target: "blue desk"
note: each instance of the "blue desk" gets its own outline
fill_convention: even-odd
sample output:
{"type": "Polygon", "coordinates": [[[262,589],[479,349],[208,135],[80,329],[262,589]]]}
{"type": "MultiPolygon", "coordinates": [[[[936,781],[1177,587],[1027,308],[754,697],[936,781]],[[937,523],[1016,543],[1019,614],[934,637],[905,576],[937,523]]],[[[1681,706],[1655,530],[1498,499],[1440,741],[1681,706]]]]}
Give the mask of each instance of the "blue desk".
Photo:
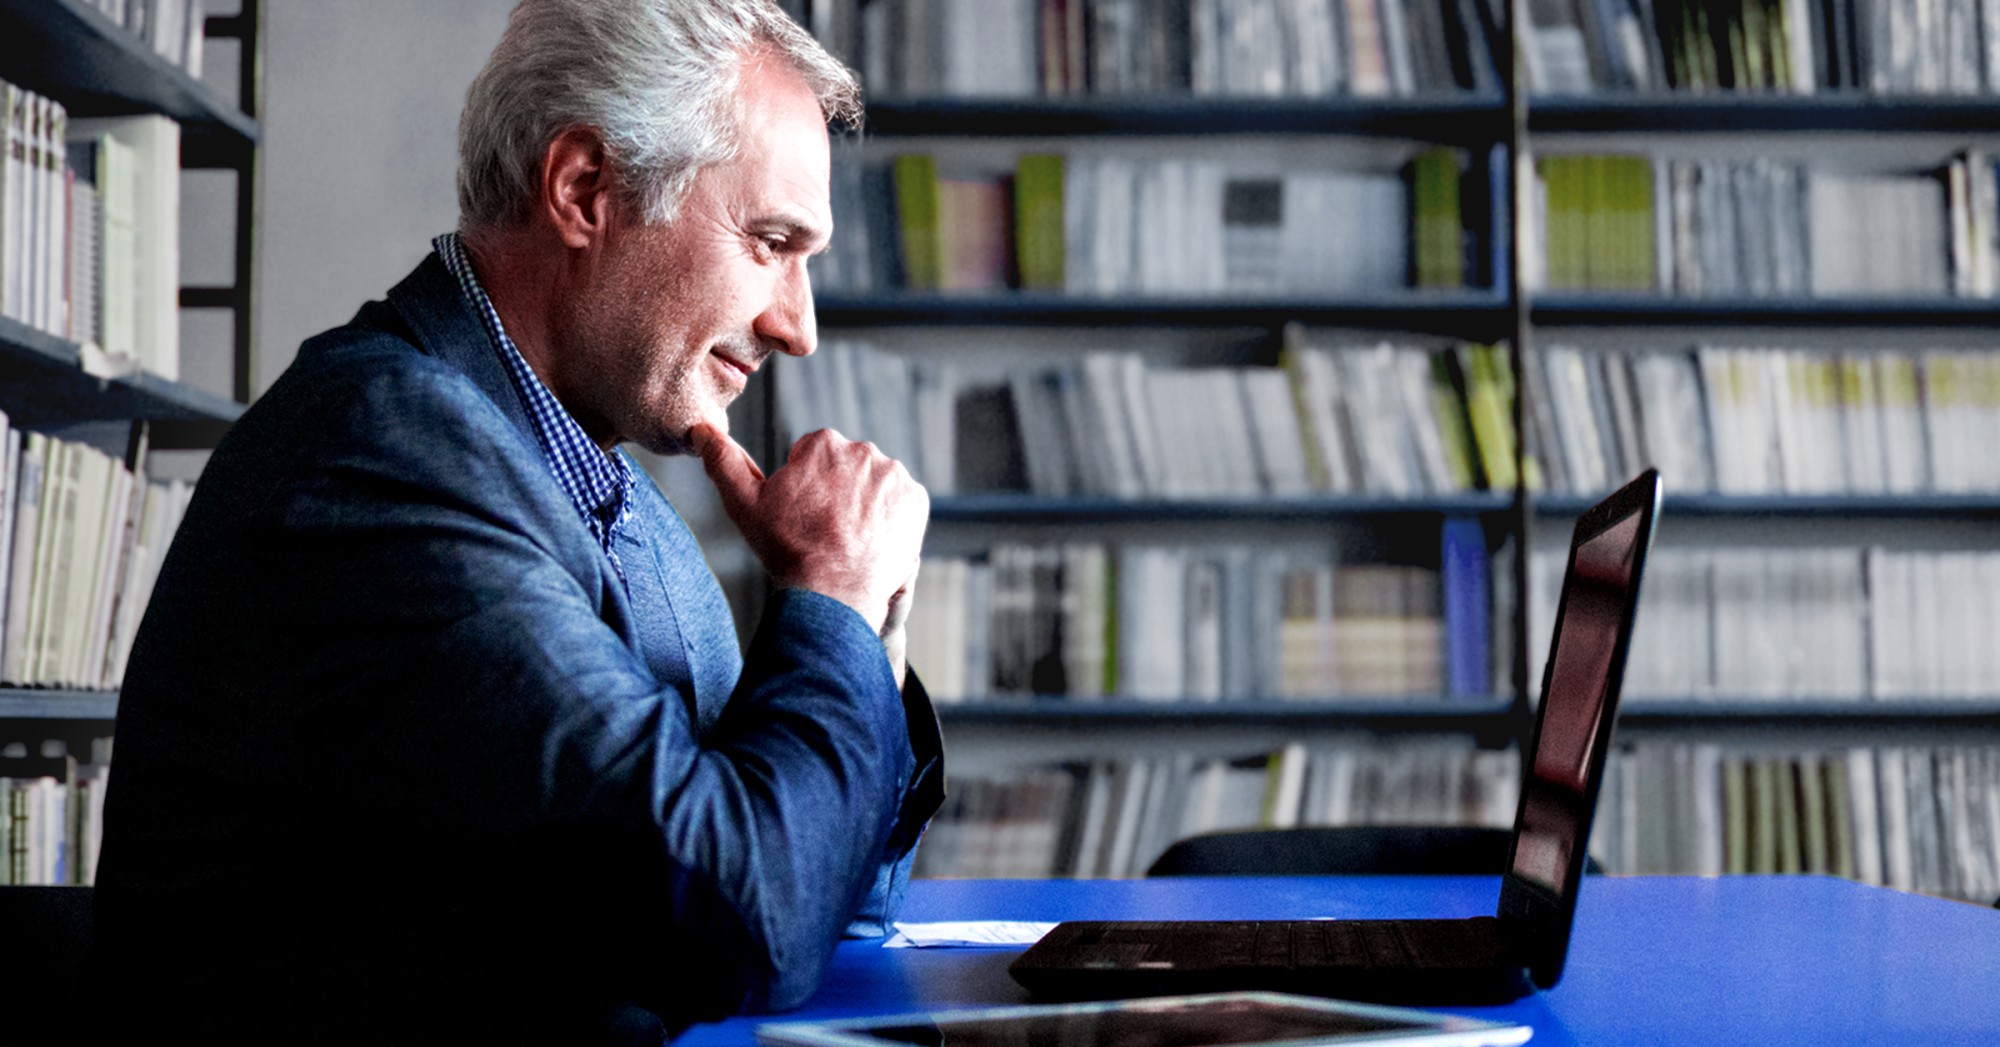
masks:
{"type": "MultiPolygon", "coordinates": [[[[1502,1008],[1465,1008],[1462,1013],[1518,1019],[1535,1026],[1534,1047],[1622,1044],[1842,1044],[1919,1045],[2000,1043],[2000,911],[1818,877],[1592,877],[1586,882],[1566,973],[1557,988],[1502,1008]]],[[[910,920],[988,919],[1462,916],[1492,913],[1499,881],[1481,876],[1078,881],[920,881],[913,884],[903,917],[910,920]]],[[[789,1018],[815,1018],[1026,1002],[1005,969],[1018,950],[885,950],[872,941],[843,943],[817,996],[789,1018]]],[[[691,1028],[675,1047],[752,1043],[756,1018],[691,1028]]]]}

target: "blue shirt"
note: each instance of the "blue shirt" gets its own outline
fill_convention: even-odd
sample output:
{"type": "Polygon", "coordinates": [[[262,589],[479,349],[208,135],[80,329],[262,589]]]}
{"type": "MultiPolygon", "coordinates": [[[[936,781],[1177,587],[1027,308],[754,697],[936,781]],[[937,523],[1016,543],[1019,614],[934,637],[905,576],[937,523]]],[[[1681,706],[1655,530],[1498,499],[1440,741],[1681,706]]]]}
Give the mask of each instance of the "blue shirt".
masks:
{"type": "Polygon", "coordinates": [[[634,476],[624,457],[600,450],[524,359],[506,331],[487,293],[478,281],[458,234],[449,233],[436,237],[432,244],[482,323],[530,417],[552,473],[624,582],[626,578],[614,545],[621,528],[629,519],[634,476]]]}

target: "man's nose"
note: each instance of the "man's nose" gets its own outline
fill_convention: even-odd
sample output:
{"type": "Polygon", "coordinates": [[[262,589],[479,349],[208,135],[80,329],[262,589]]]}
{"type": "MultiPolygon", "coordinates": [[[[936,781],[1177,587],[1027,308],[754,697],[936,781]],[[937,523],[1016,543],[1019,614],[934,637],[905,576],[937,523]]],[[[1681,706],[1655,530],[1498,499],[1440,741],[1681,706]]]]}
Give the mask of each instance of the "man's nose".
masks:
{"type": "Polygon", "coordinates": [[[802,258],[787,266],[774,291],[772,302],[760,317],[756,332],[771,348],[789,355],[804,357],[812,353],[817,347],[817,330],[813,299],[807,265],[802,258]]]}

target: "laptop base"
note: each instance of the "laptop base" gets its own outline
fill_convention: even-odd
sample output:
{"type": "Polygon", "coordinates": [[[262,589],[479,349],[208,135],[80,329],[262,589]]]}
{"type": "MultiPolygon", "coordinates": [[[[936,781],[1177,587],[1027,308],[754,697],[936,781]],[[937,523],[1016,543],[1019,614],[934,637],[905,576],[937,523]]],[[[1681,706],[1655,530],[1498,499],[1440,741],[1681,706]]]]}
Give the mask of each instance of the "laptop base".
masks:
{"type": "Polygon", "coordinates": [[[1104,999],[1259,989],[1373,1002],[1427,1005],[1493,1005],[1518,999],[1533,989],[1524,963],[1504,939],[1496,917],[1459,920],[1090,921],[1063,922],[1012,964],[1009,973],[1039,1000],[1104,999]]]}

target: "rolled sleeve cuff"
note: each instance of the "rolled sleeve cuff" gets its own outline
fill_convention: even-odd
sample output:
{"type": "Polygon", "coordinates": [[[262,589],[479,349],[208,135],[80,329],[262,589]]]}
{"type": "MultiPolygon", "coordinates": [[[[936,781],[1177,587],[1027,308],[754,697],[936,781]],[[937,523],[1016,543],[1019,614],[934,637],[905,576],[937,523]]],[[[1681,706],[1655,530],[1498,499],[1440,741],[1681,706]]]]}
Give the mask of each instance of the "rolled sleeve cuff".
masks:
{"type": "Polygon", "coordinates": [[[889,935],[908,885],[919,838],[944,800],[944,757],[941,731],[932,704],[916,672],[907,671],[902,696],[912,755],[917,768],[903,797],[897,821],[873,886],[845,932],[849,938],[874,938],[889,935]]]}

